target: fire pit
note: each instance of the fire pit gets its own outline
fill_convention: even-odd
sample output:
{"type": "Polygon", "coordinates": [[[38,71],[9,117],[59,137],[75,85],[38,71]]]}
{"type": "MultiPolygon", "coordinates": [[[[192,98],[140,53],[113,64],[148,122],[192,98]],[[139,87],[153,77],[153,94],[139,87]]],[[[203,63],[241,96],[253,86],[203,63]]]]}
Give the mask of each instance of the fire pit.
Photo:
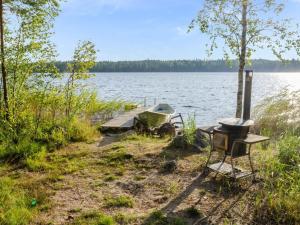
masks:
{"type": "Polygon", "coordinates": [[[210,138],[211,148],[210,153],[206,164],[206,168],[208,168],[218,173],[223,173],[221,174],[227,175],[235,179],[249,176],[253,176],[254,180],[255,173],[251,159],[251,155],[250,154],[252,145],[261,142],[269,140],[269,138],[249,133],[251,127],[254,123],[254,121],[250,120],[251,102],[252,79],[253,75],[253,71],[247,70],[246,73],[246,78],[244,91],[243,112],[243,118],[229,118],[220,120],[218,126],[209,127],[205,127],[199,128],[202,132],[208,133],[210,138]],[[248,156],[251,171],[246,171],[240,168],[235,168],[233,159],[244,156],[248,156]],[[220,151],[224,153],[222,161],[209,165],[210,159],[213,151],[220,151]],[[230,157],[230,164],[226,163],[225,161],[227,157],[230,157]]]}

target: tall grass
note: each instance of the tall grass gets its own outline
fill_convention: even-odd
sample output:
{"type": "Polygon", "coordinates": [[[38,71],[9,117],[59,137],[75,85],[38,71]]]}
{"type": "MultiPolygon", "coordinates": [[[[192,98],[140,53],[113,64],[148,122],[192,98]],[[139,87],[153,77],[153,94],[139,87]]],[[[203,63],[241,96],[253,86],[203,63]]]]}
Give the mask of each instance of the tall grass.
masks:
{"type": "Polygon", "coordinates": [[[184,131],[184,139],[187,145],[193,145],[195,142],[196,136],[196,128],[197,130],[196,124],[195,115],[189,115],[186,121],[185,120],[184,131]]]}
{"type": "Polygon", "coordinates": [[[265,135],[270,135],[273,139],[273,143],[265,152],[260,163],[262,168],[260,173],[264,180],[264,186],[260,191],[257,200],[257,220],[269,224],[300,224],[300,135],[300,92],[289,92],[286,90],[281,93],[262,102],[255,110],[255,115],[257,122],[256,129],[265,135]]]}
{"type": "Polygon", "coordinates": [[[291,92],[286,89],[280,93],[274,96],[267,98],[258,105],[253,112],[256,123],[257,132],[276,138],[281,137],[288,134],[300,134],[300,91],[291,92]]]}
{"type": "Polygon", "coordinates": [[[29,199],[28,199],[23,191],[17,188],[15,183],[11,179],[6,177],[0,179],[0,225],[24,225],[29,224],[32,217],[32,213],[30,209],[29,199]]]}

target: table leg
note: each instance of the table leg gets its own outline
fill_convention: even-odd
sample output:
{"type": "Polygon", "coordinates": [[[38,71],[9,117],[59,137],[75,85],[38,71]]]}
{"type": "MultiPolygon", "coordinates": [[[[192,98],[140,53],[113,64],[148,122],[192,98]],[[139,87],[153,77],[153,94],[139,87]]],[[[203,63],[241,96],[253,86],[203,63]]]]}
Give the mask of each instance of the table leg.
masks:
{"type": "Polygon", "coordinates": [[[252,146],[250,143],[248,150],[248,156],[251,169],[251,171],[253,175],[253,181],[255,181],[255,173],[253,165],[251,158],[251,146],[252,146]]]}

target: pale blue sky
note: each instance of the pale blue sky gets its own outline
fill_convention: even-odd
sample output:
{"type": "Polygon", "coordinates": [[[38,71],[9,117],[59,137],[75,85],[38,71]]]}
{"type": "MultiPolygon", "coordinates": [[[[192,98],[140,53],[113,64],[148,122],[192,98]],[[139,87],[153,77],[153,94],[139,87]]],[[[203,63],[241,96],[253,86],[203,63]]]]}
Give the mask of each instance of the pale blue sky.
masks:
{"type": "MultiPolygon", "coordinates": [[[[54,41],[57,46],[59,54],[59,59],[66,60],[70,58],[78,40],[89,40],[94,42],[99,51],[98,56],[98,60],[131,60],[154,59],[202,59],[207,58],[205,54],[205,48],[206,38],[196,30],[188,35],[186,32],[187,28],[191,21],[195,16],[201,7],[202,0],[68,0],[62,7],[62,11],[55,24],[55,32],[54,41]]],[[[284,14],[289,17],[293,18],[296,22],[300,23],[300,0],[286,0],[286,8],[284,14]]],[[[266,50],[261,50],[256,53],[255,58],[264,58],[273,59],[271,53],[266,50]]],[[[217,51],[211,58],[222,58],[222,53],[217,51]]]]}

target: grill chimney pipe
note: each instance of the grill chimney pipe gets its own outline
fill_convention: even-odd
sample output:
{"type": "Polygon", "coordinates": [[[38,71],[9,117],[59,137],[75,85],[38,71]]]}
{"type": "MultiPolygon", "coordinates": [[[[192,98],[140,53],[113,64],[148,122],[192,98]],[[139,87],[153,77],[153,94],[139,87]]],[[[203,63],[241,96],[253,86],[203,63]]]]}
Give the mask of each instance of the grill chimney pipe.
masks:
{"type": "Polygon", "coordinates": [[[245,121],[250,119],[251,107],[251,100],[252,86],[253,70],[246,70],[245,86],[244,91],[244,95],[243,112],[243,120],[245,121]]]}

